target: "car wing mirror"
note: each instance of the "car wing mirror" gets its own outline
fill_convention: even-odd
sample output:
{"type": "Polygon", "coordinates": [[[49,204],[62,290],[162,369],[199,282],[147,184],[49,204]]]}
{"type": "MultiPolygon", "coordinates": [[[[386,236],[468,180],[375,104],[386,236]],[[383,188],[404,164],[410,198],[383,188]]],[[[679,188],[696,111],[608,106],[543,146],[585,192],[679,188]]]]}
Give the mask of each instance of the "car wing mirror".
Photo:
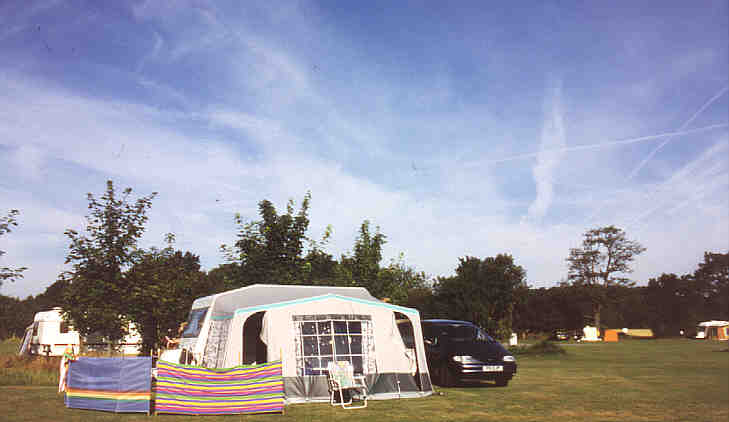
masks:
{"type": "Polygon", "coordinates": [[[437,346],[438,342],[438,338],[436,337],[432,339],[424,339],[424,343],[430,346],[437,346]]]}

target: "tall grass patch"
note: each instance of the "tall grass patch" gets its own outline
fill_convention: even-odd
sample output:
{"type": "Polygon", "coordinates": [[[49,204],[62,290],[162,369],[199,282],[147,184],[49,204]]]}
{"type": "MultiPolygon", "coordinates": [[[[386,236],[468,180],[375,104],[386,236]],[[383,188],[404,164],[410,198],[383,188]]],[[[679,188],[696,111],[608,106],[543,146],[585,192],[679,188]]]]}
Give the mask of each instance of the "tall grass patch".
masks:
{"type": "Polygon", "coordinates": [[[13,337],[0,341],[0,356],[5,355],[16,355],[18,352],[20,347],[21,339],[14,337],[13,337]]]}
{"type": "Polygon", "coordinates": [[[31,385],[42,386],[57,385],[59,380],[59,369],[61,358],[57,357],[17,356],[18,355],[0,355],[0,385],[31,385]]]}
{"type": "Polygon", "coordinates": [[[59,379],[59,369],[61,357],[18,356],[17,354],[20,344],[20,339],[6,339],[0,343],[0,386],[19,385],[30,386],[49,386],[58,385],[59,379]]]}

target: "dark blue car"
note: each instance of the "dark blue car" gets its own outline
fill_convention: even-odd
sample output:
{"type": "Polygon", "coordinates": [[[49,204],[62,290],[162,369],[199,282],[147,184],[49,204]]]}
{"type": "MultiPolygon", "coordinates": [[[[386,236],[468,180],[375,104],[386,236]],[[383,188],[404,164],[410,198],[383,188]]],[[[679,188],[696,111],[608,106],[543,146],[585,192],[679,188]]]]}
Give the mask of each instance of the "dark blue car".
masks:
{"type": "Polygon", "coordinates": [[[435,319],[422,321],[422,326],[429,371],[435,384],[447,387],[456,385],[460,380],[492,380],[499,386],[506,386],[517,371],[517,367],[515,359],[500,343],[492,338],[482,329],[470,322],[464,321],[435,319]]]}

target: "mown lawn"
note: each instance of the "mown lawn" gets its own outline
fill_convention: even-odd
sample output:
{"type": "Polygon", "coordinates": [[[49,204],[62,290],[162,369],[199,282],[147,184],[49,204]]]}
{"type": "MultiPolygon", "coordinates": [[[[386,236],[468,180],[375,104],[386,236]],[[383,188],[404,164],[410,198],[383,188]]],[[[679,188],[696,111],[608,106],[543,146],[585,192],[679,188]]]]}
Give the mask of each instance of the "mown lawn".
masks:
{"type": "MultiPolygon", "coordinates": [[[[285,415],[217,416],[194,417],[167,415],[156,415],[153,420],[198,421],[369,421],[666,421],[728,421],[729,417],[729,354],[726,343],[678,340],[663,340],[624,341],[617,343],[566,345],[567,355],[518,357],[519,372],[507,388],[496,388],[487,383],[440,390],[444,394],[422,399],[371,401],[367,409],[347,411],[324,404],[288,405],[285,415]]],[[[4,400],[0,403],[0,420],[17,421],[148,421],[150,417],[143,415],[118,414],[66,409],[61,396],[56,394],[53,386],[0,386],[4,400]]]]}

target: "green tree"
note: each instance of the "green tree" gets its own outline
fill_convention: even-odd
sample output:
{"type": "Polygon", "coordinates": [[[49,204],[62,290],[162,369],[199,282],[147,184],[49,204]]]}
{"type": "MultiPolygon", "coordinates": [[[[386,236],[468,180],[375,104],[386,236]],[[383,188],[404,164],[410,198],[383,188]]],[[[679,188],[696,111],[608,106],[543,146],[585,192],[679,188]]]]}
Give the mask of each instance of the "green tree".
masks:
{"type": "MultiPolygon", "coordinates": [[[[20,212],[15,209],[11,209],[6,216],[0,218],[0,236],[1,236],[12,231],[12,227],[17,226],[17,216],[20,212]]],[[[0,287],[2,286],[3,282],[7,280],[12,282],[19,278],[23,278],[22,272],[26,270],[26,267],[21,267],[14,269],[7,267],[0,267],[0,287]]],[[[0,257],[5,254],[5,251],[0,250],[0,257]]]]}
{"type": "Polygon", "coordinates": [[[220,265],[208,271],[207,275],[209,284],[214,293],[221,292],[248,285],[241,275],[241,264],[234,262],[220,264],[220,265]]]}
{"type": "Polygon", "coordinates": [[[412,288],[407,291],[407,299],[403,306],[405,306],[417,309],[420,313],[421,319],[430,319],[438,317],[439,315],[436,303],[436,299],[432,287],[425,285],[426,286],[412,288]]]}
{"type": "Polygon", "coordinates": [[[0,339],[10,336],[23,337],[25,328],[32,323],[35,313],[51,309],[58,306],[62,303],[61,299],[65,288],[65,282],[60,280],[50,285],[42,294],[34,296],[29,296],[22,300],[15,298],[0,295],[0,339]]]}
{"type": "Polygon", "coordinates": [[[614,299],[610,295],[610,287],[616,285],[624,285],[629,286],[635,284],[627,278],[619,275],[633,272],[629,265],[635,257],[646,250],[638,242],[627,240],[624,231],[614,226],[608,226],[590,230],[585,233],[581,248],[572,248],[567,259],[569,266],[568,279],[573,285],[587,288],[593,306],[594,326],[601,327],[601,309],[614,299]]]}
{"type": "Polygon", "coordinates": [[[484,328],[491,333],[501,338],[505,338],[511,334],[513,313],[514,308],[519,299],[519,290],[526,287],[526,272],[522,267],[515,264],[512,256],[507,254],[500,254],[495,257],[488,257],[482,260],[475,257],[460,258],[455,277],[439,278],[435,287],[436,299],[440,307],[441,316],[471,321],[484,328]]]}
{"type": "Polygon", "coordinates": [[[161,249],[152,248],[145,251],[139,251],[134,264],[125,275],[129,288],[129,299],[126,312],[141,334],[143,346],[142,351],[143,355],[163,345],[159,342],[166,336],[175,337],[179,326],[185,320],[194,299],[214,293],[207,281],[206,274],[200,270],[199,257],[189,252],[174,250],[170,241],[167,248],[161,249]]]}
{"type": "Polygon", "coordinates": [[[247,222],[238,214],[235,218],[235,222],[239,226],[238,239],[232,248],[222,244],[221,249],[231,262],[235,262],[241,265],[239,285],[258,283],[297,284],[301,283],[304,260],[302,256],[309,222],[308,211],[311,198],[311,193],[306,193],[299,212],[294,216],[294,200],[288,200],[286,213],[279,215],[271,201],[265,200],[259,202],[260,221],[247,222]]]}
{"type": "Polygon", "coordinates": [[[380,228],[377,227],[374,234],[370,233],[370,221],[364,220],[360,227],[359,234],[355,241],[354,248],[354,252],[352,256],[342,255],[340,263],[342,267],[340,270],[340,280],[338,284],[343,285],[349,284],[364,287],[374,296],[380,298],[387,297],[387,290],[378,277],[380,272],[380,262],[382,259],[382,247],[386,242],[386,236],[380,232],[380,228]]]}
{"type": "Polygon", "coordinates": [[[63,301],[63,297],[68,286],[68,282],[62,279],[55,282],[46,288],[44,292],[34,297],[34,304],[38,311],[50,309],[60,306],[63,301]]]}
{"type": "Polygon", "coordinates": [[[704,252],[704,262],[698,264],[698,268],[693,274],[693,278],[696,283],[696,287],[705,298],[705,308],[707,312],[706,319],[712,319],[729,320],[729,253],[716,253],[704,252]]]}
{"type": "Polygon", "coordinates": [[[679,334],[680,329],[693,328],[702,312],[703,305],[703,298],[700,291],[696,289],[696,286],[690,275],[679,276],[675,274],[662,274],[657,278],[650,279],[646,290],[647,295],[646,300],[647,307],[650,311],[651,317],[649,322],[650,326],[658,336],[675,336],[679,334]]]}
{"type": "MultiPolygon", "coordinates": [[[[607,305],[601,317],[606,326],[619,328],[626,327],[630,328],[649,327],[651,319],[656,314],[650,310],[646,300],[646,293],[647,287],[613,286],[610,295],[615,299],[607,305]]],[[[692,325],[683,325],[683,328],[689,327],[692,325]]],[[[676,329],[675,333],[680,332],[676,329]]]]}
{"type": "Polygon", "coordinates": [[[68,282],[63,299],[62,306],[66,312],[66,317],[73,321],[75,326],[82,335],[98,334],[113,342],[121,340],[127,333],[128,321],[127,312],[129,304],[130,290],[124,272],[133,262],[138,239],[142,236],[147,219],[146,212],[151,206],[152,199],[156,196],[156,192],[131,202],[127,199],[132,192],[131,188],[125,188],[120,199],[117,195],[112,182],[108,180],[105,194],[98,201],[91,192],[87,195],[90,213],[87,217],[86,234],[81,234],[69,228],[65,233],[71,242],[65,263],[72,263],[72,270],[61,276],[68,282]]]}
{"type": "Polygon", "coordinates": [[[332,225],[328,225],[320,241],[309,239],[309,250],[304,258],[302,283],[308,285],[340,285],[338,281],[340,277],[339,264],[332,256],[323,249],[328,243],[333,231],[332,225]]]}
{"type": "Polygon", "coordinates": [[[425,287],[428,283],[427,276],[422,272],[418,272],[404,263],[402,254],[385,267],[381,266],[383,246],[386,242],[386,237],[381,231],[379,225],[372,234],[369,220],[364,220],[360,227],[354,246],[354,253],[350,256],[343,254],[338,265],[326,267],[333,274],[334,285],[364,287],[374,296],[381,299],[387,299],[394,304],[407,304],[410,290],[425,287]]]}
{"type": "Polygon", "coordinates": [[[523,333],[550,333],[558,329],[567,329],[576,328],[569,325],[569,310],[561,306],[563,301],[562,299],[566,293],[565,288],[557,287],[550,288],[528,289],[524,300],[517,302],[514,311],[514,330],[523,333]]]}
{"type": "Polygon", "coordinates": [[[352,265],[353,269],[353,276],[359,284],[369,289],[371,293],[377,297],[381,297],[385,289],[378,285],[378,275],[382,258],[382,247],[386,242],[386,236],[381,233],[379,225],[375,230],[374,234],[370,234],[370,222],[366,220],[361,223],[359,235],[355,242],[354,249],[354,253],[352,265]]]}
{"type": "Polygon", "coordinates": [[[15,297],[0,295],[0,339],[5,339],[11,337],[17,337],[22,338],[26,327],[32,323],[34,315],[37,310],[32,295],[23,300],[15,297]]]}
{"type": "Polygon", "coordinates": [[[375,296],[382,298],[389,298],[393,304],[408,306],[410,293],[416,295],[423,293],[417,289],[425,288],[428,284],[428,278],[424,272],[419,272],[404,263],[402,253],[398,261],[393,260],[388,266],[380,269],[377,275],[377,288],[375,296]]]}
{"type": "Polygon", "coordinates": [[[334,259],[332,255],[321,250],[310,250],[305,257],[303,267],[302,284],[309,285],[346,285],[346,283],[340,283],[336,282],[341,278],[341,273],[338,262],[334,259]]]}

